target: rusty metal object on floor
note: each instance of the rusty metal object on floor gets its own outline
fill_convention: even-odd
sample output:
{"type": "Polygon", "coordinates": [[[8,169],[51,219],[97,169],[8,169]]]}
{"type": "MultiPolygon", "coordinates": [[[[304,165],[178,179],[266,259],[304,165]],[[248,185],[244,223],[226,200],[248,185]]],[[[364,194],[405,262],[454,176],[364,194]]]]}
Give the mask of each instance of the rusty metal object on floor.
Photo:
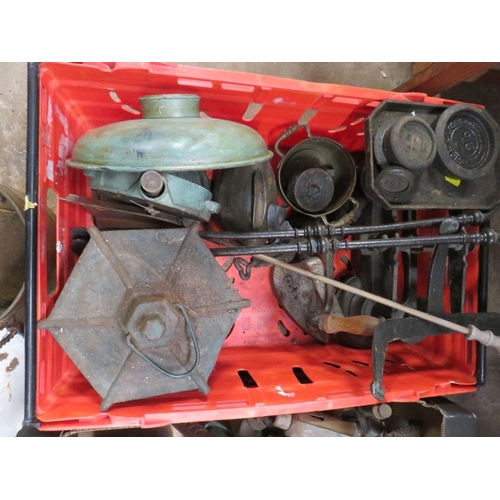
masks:
{"type": "Polygon", "coordinates": [[[356,437],[360,436],[360,432],[356,423],[343,420],[327,412],[316,412],[312,413],[305,413],[296,415],[296,420],[299,422],[330,431],[339,435],[349,437],[356,437]]]}
{"type": "Polygon", "coordinates": [[[282,430],[273,425],[273,417],[268,416],[262,417],[249,418],[239,421],[234,422],[234,426],[236,429],[235,437],[259,437],[282,436],[284,435],[282,430]]]}
{"type": "Polygon", "coordinates": [[[476,436],[476,418],[474,414],[442,397],[421,400],[415,403],[396,403],[347,408],[335,410],[322,411],[254,418],[229,422],[235,430],[234,437],[262,437],[273,436],[296,437],[457,437],[476,436]]]}
{"type": "Polygon", "coordinates": [[[231,429],[229,425],[222,421],[211,421],[207,422],[203,425],[205,429],[209,431],[213,437],[234,437],[234,433],[233,429],[231,429]]]}
{"type": "Polygon", "coordinates": [[[172,426],[184,437],[214,437],[212,433],[204,426],[200,423],[195,422],[191,423],[177,423],[172,426]]]}
{"type": "Polygon", "coordinates": [[[56,340],[103,399],[101,407],[104,411],[116,403],[196,389],[205,394],[209,391],[208,381],[223,343],[241,309],[250,305],[248,300],[241,299],[233,285],[198,235],[197,224],[188,229],[132,230],[101,232],[95,227],[89,228],[90,239],[59,297],[49,317],[39,323],[39,328],[49,330],[56,340]]]}
{"type": "Polygon", "coordinates": [[[473,413],[443,397],[434,397],[421,400],[414,403],[391,403],[393,413],[390,426],[387,427],[388,437],[407,437],[411,436],[428,437],[477,437],[477,418],[473,413]]]}
{"type": "MultiPolygon", "coordinates": [[[[387,436],[387,431],[391,425],[392,408],[388,405],[377,405],[375,406],[358,407],[329,411],[304,413],[292,415],[292,421],[290,425],[285,431],[285,436],[292,437],[383,437],[387,436]],[[385,407],[381,410],[381,406],[385,407]]],[[[401,421],[397,423],[408,423],[408,421],[401,421]]]]}
{"type": "Polygon", "coordinates": [[[274,418],[273,425],[278,428],[284,430],[285,430],[289,429],[292,423],[292,415],[290,414],[285,414],[283,415],[278,415],[274,418]]]}
{"type": "Polygon", "coordinates": [[[395,429],[388,433],[387,437],[420,437],[420,427],[416,425],[408,425],[399,427],[395,429]]]}
{"type": "Polygon", "coordinates": [[[326,412],[315,412],[313,413],[303,413],[296,415],[292,415],[292,421],[290,427],[284,431],[285,437],[359,437],[360,435],[356,423],[344,421],[326,412]]]}
{"type": "Polygon", "coordinates": [[[387,419],[392,416],[392,409],[390,405],[386,404],[381,404],[379,405],[374,405],[371,409],[374,416],[380,420],[384,420],[387,419]]]}

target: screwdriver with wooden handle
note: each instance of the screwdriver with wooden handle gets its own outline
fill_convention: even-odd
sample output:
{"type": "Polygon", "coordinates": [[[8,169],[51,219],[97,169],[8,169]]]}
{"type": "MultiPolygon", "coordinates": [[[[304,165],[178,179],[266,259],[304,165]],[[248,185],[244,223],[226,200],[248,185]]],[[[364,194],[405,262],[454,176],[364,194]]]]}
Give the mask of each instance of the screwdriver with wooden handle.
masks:
{"type": "MultiPolygon", "coordinates": [[[[464,326],[407,306],[351,286],[341,282],[297,267],[266,255],[256,254],[256,258],[312,279],[365,298],[441,326],[455,332],[464,334],[467,340],[475,340],[483,345],[493,347],[500,353],[500,337],[496,336],[489,330],[480,330],[473,325],[464,326]]],[[[373,331],[379,322],[378,318],[367,316],[359,316],[342,318],[325,315],[319,319],[319,326],[327,333],[333,334],[343,331],[364,336],[373,335],[373,331]]]]}
{"type": "Polygon", "coordinates": [[[344,332],[360,336],[372,336],[376,327],[379,323],[379,319],[373,316],[364,315],[345,317],[340,317],[332,315],[322,315],[317,322],[317,326],[323,331],[328,334],[336,334],[344,332]]]}

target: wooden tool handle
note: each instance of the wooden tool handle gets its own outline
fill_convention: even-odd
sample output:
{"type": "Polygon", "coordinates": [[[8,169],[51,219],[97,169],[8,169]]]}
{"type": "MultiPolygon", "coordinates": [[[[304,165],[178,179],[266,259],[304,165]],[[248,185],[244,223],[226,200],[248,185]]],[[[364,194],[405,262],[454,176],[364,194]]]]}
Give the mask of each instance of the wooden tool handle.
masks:
{"type": "Polygon", "coordinates": [[[339,317],[331,315],[324,315],[318,320],[318,325],[320,329],[329,334],[336,334],[342,332],[350,333],[355,335],[366,336],[373,336],[374,330],[379,323],[379,319],[375,317],[365,315],[346,317],[339,317]]]}

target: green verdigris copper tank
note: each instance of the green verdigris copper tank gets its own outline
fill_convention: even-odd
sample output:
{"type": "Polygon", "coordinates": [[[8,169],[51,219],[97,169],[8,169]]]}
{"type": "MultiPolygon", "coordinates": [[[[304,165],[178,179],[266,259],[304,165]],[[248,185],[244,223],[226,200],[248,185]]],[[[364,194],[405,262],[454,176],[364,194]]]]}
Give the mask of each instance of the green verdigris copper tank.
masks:
{"type": "Polygon", "coordinates": [[[218,213],[219,205],[213,202],[206,171],[219,169],[243,167],[265,162],[272,157],[263,138],[253,129],[245,125],[229,121],[199,116],[199,96],[188,94],[168,94],[140,97],[143,118],[110,124],[90,131],[81,137],[74,146],[71,159],[66,162],[70,167],[82,169],[90,179],[90,187],[96,193],[102,193],[123,201],[146,204],[160,210],[171,212],[182,219],[208,220],[212,213],[218,213]]]}

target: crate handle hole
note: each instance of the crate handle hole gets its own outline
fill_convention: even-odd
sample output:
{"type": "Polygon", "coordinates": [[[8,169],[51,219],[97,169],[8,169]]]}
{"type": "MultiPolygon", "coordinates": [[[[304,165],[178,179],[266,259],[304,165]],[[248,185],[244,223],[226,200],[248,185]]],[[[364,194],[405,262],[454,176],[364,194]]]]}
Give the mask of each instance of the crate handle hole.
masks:
{"type": "Polygon", "coordinates": [[[363,117],[361,117],[357,119],[350,123],[351,126],[354,126],[358,124],[363,122],[366,119],[363,117]]]}
{"type": "Polygon", "coordinates": [[[342,367],[339,365],[334,363],[328,362],[322,362],[326,365],[331,366],[335,368],[339,369],[342,367]]]}
{"type": "Polygon", "coordinates": [[[277,324],[280,332],[284,337],[289,337],[290,335],[290,330],[288,330],[281,320],[278,320],[277,324]]]}
{"type": "Polygon", "coordinates": [[[368,367],[369,366],[371,366],[368,363],[356,360],[351,360],[352,362],[353,363],[368,367]]]}
{"type": "Polygon", "coordinates": [[[51,225],[50,228],[45,229],[45,234],[46,240],[45,244],[46,254],[46,275],[47,295],[51,296],[56,292],[57,286],[57,254],[62,252],[62,243],[57,240],[56,227],[56,223],[58,216],[58,196],[54,190],[49,188],[46,194],[46,224],[51,225]]]}
{"type": "Polygon", "coordinates": [[[302,368],[298,367],[293,367],[292,370],[295,376],[301,385],[302,384],[310,384],[314,382],[307,376],[307,375],[302,368]]]}
{"type": "Polygon", "coordinates": [[[347,129],[348,128],[344,125],[338,127],[337,128],[331,129],[328,130],[329,133],[334,133],[343,131],[347,129]]]}
{"type": "Polygon", "coordinates": [[[251,375],[247,370],[240,370],[239,369],[238,374],[245,388],[256,388],[259,386],[258,385],[251,375]]]}
{"type": "Polygon", "coordinates": [[[259,112],[260,112],[264,105],[261,103],[256,103],[252,102],[250,103],[249,103],[247,108],[245,112],[242,117],[243,121],[250,121],[254,119],[259,112]]]}

